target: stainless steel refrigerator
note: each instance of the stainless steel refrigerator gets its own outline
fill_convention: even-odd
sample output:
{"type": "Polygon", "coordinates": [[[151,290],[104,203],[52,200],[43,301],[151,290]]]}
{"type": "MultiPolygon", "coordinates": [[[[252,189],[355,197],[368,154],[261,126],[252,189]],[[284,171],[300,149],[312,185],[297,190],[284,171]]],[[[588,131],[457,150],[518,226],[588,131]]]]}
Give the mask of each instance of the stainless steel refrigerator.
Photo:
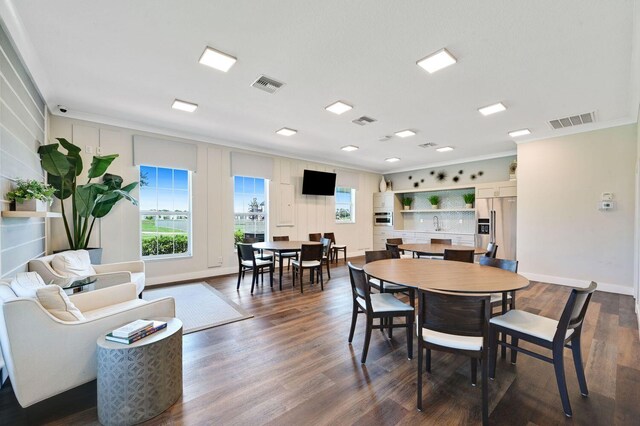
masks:
{"type": "Polygon", "coordinates": [[[476,199],[476,218],[477,222],[476,233],[476,246],[486,248],[490,241],[498,244],[497,258],[516,260],[516,237],[517,197],[495,197],[497,198],[476,199]]]}

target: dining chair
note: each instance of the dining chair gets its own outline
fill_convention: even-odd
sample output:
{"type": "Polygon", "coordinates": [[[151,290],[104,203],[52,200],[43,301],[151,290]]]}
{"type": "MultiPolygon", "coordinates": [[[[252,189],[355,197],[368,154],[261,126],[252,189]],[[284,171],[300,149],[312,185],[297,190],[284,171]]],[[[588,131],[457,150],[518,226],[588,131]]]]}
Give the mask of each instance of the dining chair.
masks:
{"type": "Polygon", "coordinates": [[[322,237],[322,234],[320,233],[309,233],[309,241],[316,242],[320,242],[322,237]]]}
{"type": "MultiPolygon", "coordinates": [[[[392,283],[386,283],[376,278],[370,277],[369,280],[370,285],[381,293],[402,293],[408,296],[411,306],[415,306],[415,293],[414,289],[406,286],[392,283]]],[[[389,259],[393,259],[394,257],[393,253],[388,250],[378,250],[374,251],[365,251],[365,263],[368,263],[380,260],[389,259]]]]}
{"type": "MultiPolygon", "coordinates": [[[[272,261],[274,256],[270,255],[264,254],[262,249],[255,249],[253,250],[259,253],[257,257],[257,259],[263,260],[267,260],[272,261]]],[[[253,237],[244,237],[243,239],[243,243],[246,243],[251,244],[260,242],[261,241],[257,238],[253,237]]]]}
{"type": "Polygon", "coordinates": [[[316,271],[321,285],[321,290],[324,290],[323,283],[322,264],[323,248],[322,244],[302,244],[300,256],[299,260],[292,260],[293,270],[293,284],[295,287],[296,273],[299,273],[300,285],[301,294],[303,291],[303,271],[310,268],[311,284],[314,280],[313,275],[316,271]]]}
{"type": "Polygon", "coordinates": [[[348,262],[350,280],[353,296],[353,307],[351,327],[348,341],[351,345],[353,338],[358,314],[363,313],[366,315],[366,327],[364,345],[360,363],[365,364],[368,352],[372,331],[373,329],[398,328],[406,328],[406,334],[408,358],[412,360],[413,354],[413,331],[414,315],[415,309],[399,300],[389,293],[385,293],[371,294],[370,287],[367,277],[363,269],[356,267],[350,262],[348,262]],[[405,317],[405,323],[393,324],[391,319],[397,317],[405,317]],[[374,325],[374,319],[380,319],[379,325],[374,325]],[[384,319],[390,319],[389,324],[384,324],[384,319]]]}
{"type": "Polygon", "coordinates": [[[339,252],[343,250],[344,256],[344,260],[346,264],[347,260],[347,246],[345,245],[339,245],[336,243],[336,239],[334,233],[332,232],[326,232],[328,233],[324,233],[324,237],[327,238],[331,239],[333,247],[332,248],[332,254],[331,256],[333,260],[337,263],[339,256],[339,252]]]}
{"type": "Polygon", "coordinates": [[[474,263],[474,249],[467,250],[463,250],[445,249],[443,260],[456,261],[461,262],[474,263]]]}
{"type": "MultiPolygon", "coordinates": [[[[515,260],[501,259],[484,256],[479,258],[479,264],[483,266],[488,266],[497,268],[508,271],[513,273],[517,273],[518,265],[518,261],[515,260]]],[[[502,293],[491,293],[491,304],[492,308],[502,306],[502,293]]],[[[507,296],[507,304],[510,309],[515,309],[515,292],[509,292],[507,296]]],[[[506,312],[502,312],[503,315],[506,312]]]]}
{"type": "Polygon", "coordinates": [[[488,372],[489,338],[490,294],[468,294],[421,290],[419,294],[418,335],[418,351],[417,406],[418,410],[423,411],[422,385],[423,349],[426,353],[425,362],[427,372],[431,373],[431,350],[435,350],[462,354],[471,358],[471,370],[472,386],[477,384],[477,363],[481,362],[482,394],[482,419],[483,425],[488,424],[488,372]]]}
{"type": "Polygon", "coordinates": [[[492,258],[496,258],[497,253],[498,245],[493,242],[490,242],[487,246],[487,251],[484,256],[487,257],[492,258]]]}
{"type": "Polygon", "coordinates": [[[328,279],[331,279],[330,270],[330,264],[331,244],[332,244],[330,239],[326,238],[321,238],[321,242],[323,246],[322,259],[322,263],[326,265],[328,279]]]}
{"type": "Polygon", "coordinates": [[[273,275],[274,265],[272,261],[262,260],[256,258],[252,244],[239,243],[237,244],[240,267],[239,277],[237,287],[239,290],[240,280],[240,275],[244,276],[244,272],[248,270],[252,270],[252,277],[251,294],[253,294],[254,288],[258,281],[258,276],[262,275],[262,282],[264,282],[264,273],[266,268],[268,270],[270,277],[270,286],[273,287],[273,275]]]}
{"type": "MultiPolygon", "coordinates": [[[[281,257],[284,259],[288,259],[287,270],[291,269],[290,268],[291,263],[291,259],[298,259],[298,253],[296,252],[276,252],[274,253],[276,257],[276,258],[281,257]]],[[[289,236],[273,236],[273,241],[289,241],[289,236]]]]}
{"type": "Polygon", "coordinates": [[[405,250],[400,250],[398,246],[404,243],[402,238],[388,238],[386,241],[385,245],[387,250],[392,250],[393,252],[398,251],[398,257],[396,258],[413,258],[416,256],[412,253],[411,255],[405,254],[405,250]],[[389,247],[393,246],[393,248],[389,247]]]}
{"type": "Polygon", "coordinates": [[[497,346],[501,345],[512,349],[511,356],[511,362],[515,365],[518,351],[547,362],[553,364],[564,413],[568,417],[572,417],[572,411],[568,395],[565,376],[563,351],[565,347],[571,349],[581,394],[586,397],[588,392],[581,351],[581,337],[582,327],[588,306],[593,293],[597,289],[597,284],[593,280],[587,288],[573,288],[561,315],[559,321],[524,311],[513,309],[502,315],[491,318],[490,323],[490,378],[495,378],[497,346]],[[520,339],[529,343],[537,345],[552,351],[552,358],[518,346],[520,339]],[[512,337],[512,344],[498,340],[498,333],[503,333],[512,337]]]}

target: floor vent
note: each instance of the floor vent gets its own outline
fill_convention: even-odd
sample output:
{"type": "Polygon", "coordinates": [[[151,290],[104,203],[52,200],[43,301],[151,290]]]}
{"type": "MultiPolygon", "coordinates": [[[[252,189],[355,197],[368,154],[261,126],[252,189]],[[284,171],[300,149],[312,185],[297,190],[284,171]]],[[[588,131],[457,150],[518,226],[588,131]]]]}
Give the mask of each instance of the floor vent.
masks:
{"type": "Polygon", "coordinates": [[[549,122],[550,126],[554,129],[560,129],[573,126],[591,123],[595,122],[595,112],[591,112],[589,113],[585,113],[578,115],[551,120],[549,122]]]}
{"type": "Polygon", "coordinates": [[[426,143],[418,145],[419,147],[424,148],[428,148],[433,147],[438,145],[435,143],[429,142],[427,143],[426,143]]]}
{"type": "Polygon", "coordinates": [[[251,84],[251,86],[271,94],[273,94],[285,84],[270,78],[263,75],[251,84]]]}
{"type": "Polygon", "coordinates": [[[351,121],[353,122],[353,123],[358,125],[363,126],[374,122],[378,120],[365,116],[363,116],[359,118],[351,121]]]}

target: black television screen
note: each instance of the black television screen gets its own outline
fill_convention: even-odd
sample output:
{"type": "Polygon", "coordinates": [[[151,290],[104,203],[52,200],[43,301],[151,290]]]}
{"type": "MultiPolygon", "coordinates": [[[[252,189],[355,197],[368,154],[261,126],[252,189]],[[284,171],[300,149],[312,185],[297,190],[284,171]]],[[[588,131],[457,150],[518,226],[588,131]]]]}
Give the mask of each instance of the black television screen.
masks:
{"type": "Polygon", "coordinates": [[[303,179],[302,194],[307,195],[314,195],[333,196],[335,192],[336,173],[332,173],[309,170],[304,170],[303,179]]]}

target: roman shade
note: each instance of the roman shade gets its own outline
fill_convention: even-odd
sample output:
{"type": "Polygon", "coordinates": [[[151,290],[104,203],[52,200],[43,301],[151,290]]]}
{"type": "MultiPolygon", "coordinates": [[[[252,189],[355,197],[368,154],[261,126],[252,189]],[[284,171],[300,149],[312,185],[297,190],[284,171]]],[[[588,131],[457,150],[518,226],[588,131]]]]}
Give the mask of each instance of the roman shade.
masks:
{"type": "Polygon", "coordinates": [[[232,151],[231,154],[231,176],[242,176],[262,178],[272,180],[273,176],[274,163],[273,158],[265,156],[261,156],[245,153],[232,151]]]}
{"type": "Polygon", "coordinates": [[[197,172],[197,146],[192,144],[138,135],[134,135],[133,146],[133,158],[134,166],[145,165],[187,170],[197,172]]]}
{"type": "Polygon", "coordinates": [[[354,172],[337,169],[336,172],[336,187],[350,188],[358,190],[359,188],[359,174],[354,172]]]}

